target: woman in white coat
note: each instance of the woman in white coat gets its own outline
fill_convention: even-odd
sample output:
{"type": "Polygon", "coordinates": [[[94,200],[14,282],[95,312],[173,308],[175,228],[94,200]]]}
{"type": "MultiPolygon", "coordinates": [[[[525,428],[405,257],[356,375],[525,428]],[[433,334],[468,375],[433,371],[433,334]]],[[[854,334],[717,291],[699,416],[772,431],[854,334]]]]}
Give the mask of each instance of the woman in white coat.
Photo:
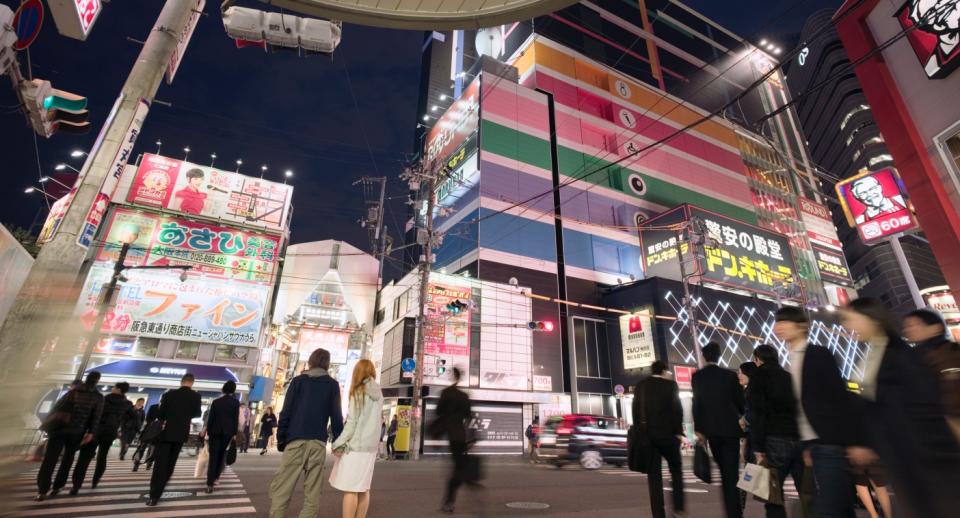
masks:
{"type": "Polygon", "coordinates": [[[370,360],[360,359],[355,367],[349,393],[349,407],[347,421],[342,433],[333,444],[332,449],[337,460],[329,481],[334,488],[345,492],[342,507],[343,518],[365,518],[369,505],[369,492],[378,450],[381,428],[382,394],[380,387],[375,380],[376,374],[374,365],[370,360]]]}

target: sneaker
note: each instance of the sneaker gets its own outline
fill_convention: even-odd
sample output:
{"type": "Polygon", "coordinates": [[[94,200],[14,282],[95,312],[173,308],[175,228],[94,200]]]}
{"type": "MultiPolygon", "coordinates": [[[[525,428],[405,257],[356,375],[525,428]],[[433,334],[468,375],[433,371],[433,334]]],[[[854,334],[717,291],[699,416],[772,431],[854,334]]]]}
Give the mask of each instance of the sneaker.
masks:
{"type": "Polygon", "coordinates": [[[69,495],[72,496],[76,496],[79,492],[79,488],[73,488],[69,491],[69,495]]]}
{"type": "Polygon", "coordinates": [[[44,493],[39,493],[34,497],[34,501],[39,502],[41,502],[45,500],[46,498],[46,494],[44,493]]]}

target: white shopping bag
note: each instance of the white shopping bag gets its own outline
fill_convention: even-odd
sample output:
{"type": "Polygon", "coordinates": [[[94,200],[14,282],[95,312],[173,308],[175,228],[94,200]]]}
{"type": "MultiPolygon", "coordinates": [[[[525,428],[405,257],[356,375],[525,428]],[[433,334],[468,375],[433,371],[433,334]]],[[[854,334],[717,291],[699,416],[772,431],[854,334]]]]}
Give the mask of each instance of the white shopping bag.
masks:
{"type": "Polygon", "coordinates": [[[748,463],[740,477],[737,486],[738,488],[754,495],[763,500],[769,500],[771,487],[770,480],[771,474],[769,469],[756,464],[748,463]]]}
{"type": "Polygon", "coordinates": [[[196,466],[195,467],[194,478],[198,478],[206,476],[207,467],[209,458],[209,452],[208,447],[206,443],[197,456],[196,466]]]}

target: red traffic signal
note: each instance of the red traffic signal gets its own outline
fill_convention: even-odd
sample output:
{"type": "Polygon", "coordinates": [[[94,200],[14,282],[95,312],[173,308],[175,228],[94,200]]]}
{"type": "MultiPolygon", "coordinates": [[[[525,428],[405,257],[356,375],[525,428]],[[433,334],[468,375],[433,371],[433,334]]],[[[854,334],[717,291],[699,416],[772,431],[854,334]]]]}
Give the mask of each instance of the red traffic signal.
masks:
{"type": "Polygon", "coordinates": [[[531,331],[546,332],[552,332],[554,329],[554,323],[550,321],[532,321],[528,322],[527,326],[531,331]]]}

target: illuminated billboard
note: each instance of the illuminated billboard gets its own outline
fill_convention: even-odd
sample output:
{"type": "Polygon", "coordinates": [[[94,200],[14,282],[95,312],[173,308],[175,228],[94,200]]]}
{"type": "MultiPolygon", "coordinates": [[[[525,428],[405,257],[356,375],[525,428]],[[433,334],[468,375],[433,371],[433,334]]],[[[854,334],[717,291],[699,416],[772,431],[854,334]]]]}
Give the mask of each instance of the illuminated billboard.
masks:
{"type": "Polygon", "coordinates": [[[918,226],[901,179],[891,167],[874,172],[865,172],[837,183],[836,192],[849,224],[857,229],[862,241],[868,245],[898,234],[917,230],[918,226]]]}
{"type": "Polygon", "coordinates": [[[842,253],[814,245],[812,247],[820,274],[822,279],[827,282],[832,282],[844,286],[851,286],[852,282],[851,275],[845,259],[842,253]]]}
{"type": "Polygon", "coordinates": [[[897,12],[896,16],[907,38],[927,76],[932,79],[941,79],[950,75],[960,64],[960,46],[957,41],[960,37],[960,0],[907,0],[897,12]]]}
{"type": "Polygon", "coordinates": [[[479,121],[479,80],[474,80],[464,91],[460,98],[456,100],[436,122],[425,139],[425,156],[428,163],[438,160],[444,160],[448,157],[454,158],[454,151],[459,153],[461,145],[467,145],[461,159],[469,157],[476,148],[476,139],[472,138],[477,132],[479,121]]]}
{"type": "Polygon", "coordinates": [[[473,296],[471,287],[431,281],[428,285],[425,308],[424,357],[424,382],[432,384],[448,384],[452,382],[452,368],[457,367],[464,372],[469,372],[470,356],[470,326],[472,309],[468,306],[457,312],[451,312],[446,305],[458,300],[467,305],[473,296]]]}
{"type": "Polygon", "coordinates": [[[299,345],[299,356],[302,361],[307,361],[311,353],[320,347],[330,352],[330,360],[332,364],[345,364],[347,361],[347,353],[349,344],[350,332],[336,330],[308,328],[300,328],[299,345]]]}
{"type": "Polygon", "coordinates": [[[141,161],[127,197],[128,203],[147,207],[164,209],[197,216],[203,216],[246,226],[252,226],[275,230],[285,230],[292,193],[291,186],[156,155],[146,154],[141,161]]]}
{"type": "Polygon", "coordinates": [[[103,8],[101,0],[47,0],[47,4],[58,30],[61,35],[82,41],[86,39],[103,8]]]}

